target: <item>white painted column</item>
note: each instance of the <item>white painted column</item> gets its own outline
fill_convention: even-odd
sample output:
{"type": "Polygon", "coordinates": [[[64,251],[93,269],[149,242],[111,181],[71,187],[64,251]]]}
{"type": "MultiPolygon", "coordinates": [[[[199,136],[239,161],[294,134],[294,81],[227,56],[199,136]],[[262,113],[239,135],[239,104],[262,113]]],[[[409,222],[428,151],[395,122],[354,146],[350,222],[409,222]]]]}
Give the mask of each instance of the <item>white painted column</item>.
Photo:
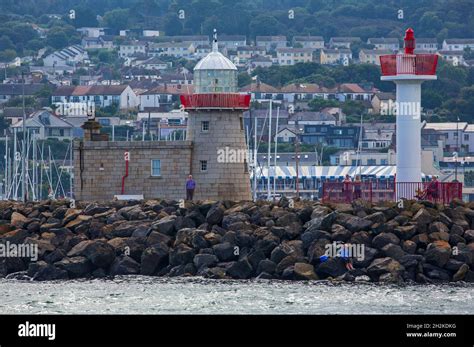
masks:
{"type": "Polygon", "coordinates": [[[397,151],[396,155],[397,165],[397,182],[421,182],[421,122],[420,118],[421,108],[421,85],[422,81],[418,80],[396,80],[397,98],[396,135],[396,143],[397,151]]]}

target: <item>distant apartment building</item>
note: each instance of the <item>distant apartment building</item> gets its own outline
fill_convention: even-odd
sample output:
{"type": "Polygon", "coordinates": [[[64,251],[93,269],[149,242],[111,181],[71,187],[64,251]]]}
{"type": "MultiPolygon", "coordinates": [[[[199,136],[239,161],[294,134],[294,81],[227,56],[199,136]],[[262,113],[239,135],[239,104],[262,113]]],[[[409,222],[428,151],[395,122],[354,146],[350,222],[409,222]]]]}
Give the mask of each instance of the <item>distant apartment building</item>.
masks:
{"type": "Polygon", "coordinates": [[[321,36],[294,36],[293,39],[293,45],[297,44],[302,46],[302,48],[307,48],[315,50],[324,48],[324,38],[321,36]]]}
{"type": "Polygon", "coordinates": [[[102,36],[98,37],[84,37],[81,42],[81,46],[85,49],[112,49],[114,48],[114,44],[112,39],[110,38],[106,38],[105,36],[102,36]]]}
{"type": "Polygon", "coordinates": [[[205,35],[177,35],[175,36],[163,36],[160,40],[160,42],[180,42],[192,44],[195,48],[199,45],[210,45],[209,36],[205,35]]]}
{"type": "Polygon", "coordinates": [[[443,59],[451,64],[455,66],[462,65],[460,66],[465,65],[464,53],[466,53],[462,50],[455,51],[449,50],[440,50],[438,53],[441,57],[443,59]]]}
{"type": "Polygon", "coordinates": [[[285,48],[287,45],[287,40],[286,36],[256,36],[256,46],[265,47],[266,51],[274,51],[279,48],[285,48]]]}
{"type": "Polygon", "coordinates": [[[375,50],[383,50],[398,51],[400,47],[400,44],[398,38],[370,38],[367,40],[367,44],[369,44],[374,45],[375,50]]]}
{"type": "Polygon", "coordinates": [[[89,59],[88,54],[81,46],[77,45],[73,45],[56,52],[50,54],[43,59],[44,67],[58,67],[59,70],[61,66],[67,66],[65,65],[74,66],[84,62],[89,59]]]}
{"type": "Polygon", "coordinates": [[[380,65],[380,56],[393,54],[393,51],[387,50],[380,50],[361,49],[359,52],[359,59],[360,63],[364,63],[371,64],[380,65]]]}
{"type": "Polygon", "coordinates": [[[4,103],[13,98],[18,98],[22,96],[24,92],[25,97],[34,97],[36,93],[40,92],[45,86],[44,84],[21,84],[16,83],[12,84],[0,84],[0,104],[4,103]]]}
{"type": "MultiPolygon", "coordinates": [[[[200,59],[203,58],[209,54],[212,50],[212,46],[210,45],[199,45],[195,48],[194,53],[194,58],[200,59]]],[[[227,47],[219,42],[218,47],[218,51],[227,56],[227,47]]]]}
{"type": "Polygon", "coordinates": [[[277,54],[278,64],[282,66],[289,66],[294,65],[298,63],[313,62],[313,49],[309,48],[278,48],[276,50],[277,54]]]}
{"type": "Polygon", "coordinates": [[[177,58],[192,58],[195,51],[195,47],[192,43],[186,42],[166,42],[162,43],[156,43],[150,44],[149,55],[154,56],[169,56],[177,58]]]}
{"type": "Polygon", "coordinates": [[[119,109],[123,110],[135,108],[139,105],[139,99],[132,89],[127,85],[94,85],[90,86],[62,86],[57,88],[52,95],[52,104],[73,102],[76,103],[82,102],[83,103],[91,102],[97,107],[106,107],[114,105],[117,105],[119,109]]]}
{"type": "Polygon", "coordinates": [[[164,62],[157,57],[151,57],[139,63],[137,66],[148,70],[165,70],[169,68],[171,63],[164,62]]]}
{"type": "Polygon", "coordinates": [[[138,41],[134,41],[136,42],[125,43],[120,45],[119,48],[119,57],[123,58],[139,54],[146,54],[147,50],[147,43],[138,41]]]}
{"type": "Polygon", "coordinates": [[[321,50],[320,55],[320,64],[339,64],[348,65],[352,59],[352,53],[350,49],[342,48],[334,49],[326,48],[321,50]]]}
{"type": "Polygon", "coordinates": [[[464,49],[469,48],[474,51],[474,39],[470,38],[471,39],[459,39],[453,38],[455,39],[445,39],[442,44],[442,50],[445,51],[464,51],[464,49]]]}
{"type": "Polygon", "coordinates": [[[438,138],[442,138],[444,143],[444,150],[448,152],[458,151],[459,152],[474,152],[474,126],[465,122],[447,122],[445,123],[426,123],[422,129],[422,134],[430,133],[438,138]]]}
{"type": "Polygon", "coordinates": [[[391,123],[368,123],[364,125],[364,134],[361,143],[362,149],[377,150],[387,148],[391,146],[396,131],[395,124],[391,123]]]}
{"type": "Polygon", "coordinates": [[[269,99],[278,100],[283,100],[283,95],[280,90],[272,86],[258,80],[249,85],[245,86],[240,89],[240,92],[250,93],[253,101],[266,100],[271,100],[269,99]]]}
{"type": "Polygon", "coordinates": [[[382,153],[377,151],[368,151],[366,150],[359,153],[356,151],[350,150],[352,151],[340,151],[335,154],[330,156],[330,165],[341,166],[377,166],[396,165],[396,154],[394,150],[390,150],[386,153],[382,153]]]}
{"type": "Polygon", "coordinates": [[[436,53],[438,50],[438,43],[436,38],[416,38],[415,43],[415,49],[418,51],[422,51],[430,53],[436,53]]]}
{"type": "Polygon", "coordinates": [[[82,27],[77,29],[76,29],[82,36],[92,38],[97,38],[101,36],[105,35],[105,29],[101,27],[82,27]]]}
{"type": "Polygon", "coordinates": [[[163,32],[158,30],[143,30],[142,32],[142,36],[145,37],[159,37],[163,35],[163,32]]]}
{"type": "Polygon", "coordinates": [[[288,121],[288,125],[293,125],[298,128],[302,129],[306,125],[331,125],[335,126],[337,122],[336,117],[328,113],[324,112],[314,112],[305,111],[301,112],[296,112],[290,115],[288,121]]]}
{"type": "Polygon", "coordinates": [[[247,44],[246,36],[244,35],[219,35],[219,43],[223,45],[228,49],[230,49],[235,50],[237,47],[246,46],[247,44]]]}
{"type": "Polygon", "coordinates": [[[193,86],[171,85],[162,85],[144,92],[139,95],[139,110],[142,111],[155,110],[161,108],[171,108],[174,103],[179,101],[179,96],[183,94],[191,94],[194,90],[193,86]]]}
{"type": "Polygon", "coordinates": [[[360,37],[331,37],[329,41],[329,47],[332,48],[345,48],[350,49],[352,44],[356,43],[361,42],[361,41],[360,37]]]}
{"type": "Polygon", "coordinates": [[[300,136],[302,143],[309,144],[315,144],[320,143],[339,148],[357,148],[360,134],[360,128],[355,126],[343,126],[321,125],[304,125],[304,132],[300,136]]]}
{"type": "Polygon", "coordinates": [[[267,68],[273,65],[273,63],[272,59],[266,56],[262,56],[258,55],[254,56],[248,60],[247,66],[248,70],[252,71],[258,67],[265,68],[267,68]]]}
{"type": "Polygon", "coordinates": [[[237,47],[236,51],[239,61],[246,61],[250,59],[254,56],[265,56],[267,52],[266,51],[265,47],[261,46],[239,46],[241,47],[237,47]]]}

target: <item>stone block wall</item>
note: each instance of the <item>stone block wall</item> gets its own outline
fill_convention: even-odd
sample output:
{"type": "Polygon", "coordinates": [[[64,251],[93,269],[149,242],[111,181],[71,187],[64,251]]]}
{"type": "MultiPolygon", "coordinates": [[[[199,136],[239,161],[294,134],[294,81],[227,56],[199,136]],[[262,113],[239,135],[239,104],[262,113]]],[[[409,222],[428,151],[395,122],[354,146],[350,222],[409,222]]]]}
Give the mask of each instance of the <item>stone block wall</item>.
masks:
{"type": "Polygon", "coordinates": [[[79,200],[92,200],[103,201],[113,199],[114,195],[121,195],[122,178],[125,174],[125,167],[124,152],[130,152],[129,174],[125,181],[125,189],[124,194],[131,195],[142,194],[147,199],[159,198],[176,199],[186,198],[185,189],[185,183],[190,170],[192,143],[188,141],[175,141],[171,142],[159,141],[132,142],[122,141],[115,142],[103,141],[87,141],[81,142],[77,140],[74,144],[74,188],[75,198],[79,200]],[[151,175],[151,159],[159,159],[161,163],[161,177],[155,177],[151,175]]]}
{"type": "Polygon", "coordinates": [[[227,157],[223,163],[219,157],[219,150],[228,149],[228,153],[247,153],[243,124],[243,116],[242,111],[236,110],[188,110],[188,140],[193,141],[192,167],[192,173],[197,184],[195,199],[228,200],[251,200],[250,177],[247,168],[247,162],[240,160],[233,162],[232,157],[227,157]],[[207,161],[207,171],[201,171],[201,161],[207,161]],[[203,131],[202,126],[203,121],[210,123],[207,131],[203,131]]]}

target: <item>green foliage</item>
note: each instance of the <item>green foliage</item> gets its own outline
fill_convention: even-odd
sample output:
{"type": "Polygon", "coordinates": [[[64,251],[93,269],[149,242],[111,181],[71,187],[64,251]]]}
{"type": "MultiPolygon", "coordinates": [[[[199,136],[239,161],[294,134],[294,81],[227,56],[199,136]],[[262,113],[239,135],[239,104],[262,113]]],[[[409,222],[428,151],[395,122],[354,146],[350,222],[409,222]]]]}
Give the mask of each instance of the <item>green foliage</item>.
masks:
{"type": "Polygon", "coordinates": [[[129,10],[127,9],[122,9],[118,8],[120,9],[116,9],[106,12],[104,16],[104,23],[109,27],[113,29],[119,30],[121,29],[128,28],[128,22],[130,15],[129,10]]]}
{"type": "Polygon", "coordinates": [[[238,78],[238,84],[239,88],[243,87],[247,85],[251,84],[252,80],[250,75],[249,75],[245,72],[241,73],[239,73],[238,78]]]}
{"type": "Polygon", "coordinates": [[[317,112],[327,107],[340,107],[341,103],[340,102],[336,100],[317,99],[313,99],[308,103],[308,107],[309,107],[311,111],[317,111],[317,112]]]}

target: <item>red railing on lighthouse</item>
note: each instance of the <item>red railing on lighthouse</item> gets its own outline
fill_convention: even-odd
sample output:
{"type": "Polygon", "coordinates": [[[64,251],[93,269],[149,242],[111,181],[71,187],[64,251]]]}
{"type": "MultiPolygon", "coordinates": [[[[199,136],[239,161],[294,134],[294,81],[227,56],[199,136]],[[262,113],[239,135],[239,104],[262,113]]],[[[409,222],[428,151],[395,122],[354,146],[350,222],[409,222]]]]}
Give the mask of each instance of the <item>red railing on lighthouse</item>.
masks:
{"type": "Polygon", "coordinates": [[[425,75],[435,75],[438,59],[438,55],[434,54],[415,54],[411,55],[403,54],[395,54],[391,55],[386,55],[380,56],[380,60],[382,73],[383,76],[394,76],[402,74],[425,75]]]}
{"type": "Polygon", "coordinates": [[[185,109],[248,109],[250,105],[251,96],[250,94],[230,93],[206,93],[204,94],[192,94],[180,95],[181,104],[183,105],[185,109]]]}
{"type": "Polygon", "coordinates": [[[438,61],[438,55],[434,54],[414,54],[415,44],[415,38],[413,29],[409,28],[406,32],[404,40],[404,54],[396,54],[380,56],[380,61],[382,73],[383,76],[392,76],[408,74],[417,75],[435,75],[438,61]]]}

